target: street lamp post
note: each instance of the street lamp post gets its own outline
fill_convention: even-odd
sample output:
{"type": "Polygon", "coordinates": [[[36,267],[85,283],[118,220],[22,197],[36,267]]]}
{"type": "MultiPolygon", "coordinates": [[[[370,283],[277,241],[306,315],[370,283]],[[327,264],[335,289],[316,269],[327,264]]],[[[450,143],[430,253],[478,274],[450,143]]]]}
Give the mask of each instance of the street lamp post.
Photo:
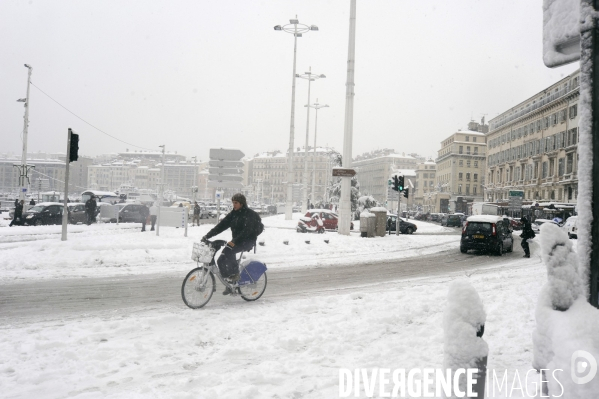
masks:
{"type": "MultiPolygon", "coordinates": [[[[310,103],[310,95],[311,81],[314,81],[320,78],[324,78],[327,77],[323,74],[318,75],[311,72],[311,66],[308,71],[301,75],[296,75],[296,77],[308,80],[308,101],[306,106],[307,108],[306,136],[305,147],[305,152],[304,156],[305,160],[304,165],[303,188],[302,209],[302,215],[307,211],[308,193],[308,155],[309,135],[309,131],[310,103]]],[[[312,197],[312,203],[314,200],[312,195],[312,197]]]]}
{"type": "Polygon", "coordinates": [[[28,80],[27,85],[26,98],[17,100],[19,102],[23,102],[25,109],[24,121],[23,136],[22,159],[21,165],[14,165],[20,169],[20,176],[19,180],[20,188],[19,198],[24,201],[29,182],[28,173],[30,168],[33,168],[33,166],[28,167],[27,162],[28,125],[29,123],[28,119],[29,111],[29,98],[32,67],[27,64],[23,64],[28,70],[28,80]]]}
{"type": "Polygon", "coordinates": [[[317,130],[318,114],[318,110],[322,108],[329,107],[329,106],[325,104],[323,105],[319,104],[317,99],[315,103],[311,105],[309,104],[305,106],[307,107],[315,109],[315,124],[314,147],[313,166],[312,185],[311,202],[314,203],[315,201],[315,186],[316,176],[315,178],[316,170],[316,156],[317,130]]]}
{"type": "Polygon", "coordinates": [[[161,208],[163,204],[164,188],[164,181],[165,159],[165,145],[159,145],[162,149],[162,159],[161,172],[160,185],[158,197],[158,205],[157,216],[156,231],[156,235],[159,236],[160,222],[161,212],[161,208]]]}
{"type": "Polygon", "coordinates": [[[296,61],[297,47],[297,38],[310,31],[318,31],[318,27],[314,25],[309,26],[304,24],[300,24],[296,15],[296,19],[290,19],[290,23],[282,26],[280,25],[275,26],[274,30],[279,31],[283,31],[294,35],[294,55],[293,62],[292,85],[292,100],[291,109],[290,134],[288,160],[287,187],[287,194],[285,212],[285,219],[290,221],[292,217],[293,197],[293,182],[294,178],[293,171],[294,128],[295,104],[296,61]]]}
{"type": "Polygon", "coordinates": [[[193,204],[194,203],[196,202],[196,195],[198,191],[198,184],[197,179],[198,175],[197,164],[197,156],[192,156],[194,157],[190,157],[194,160],[194,187],[192,187],[193,204]]]}

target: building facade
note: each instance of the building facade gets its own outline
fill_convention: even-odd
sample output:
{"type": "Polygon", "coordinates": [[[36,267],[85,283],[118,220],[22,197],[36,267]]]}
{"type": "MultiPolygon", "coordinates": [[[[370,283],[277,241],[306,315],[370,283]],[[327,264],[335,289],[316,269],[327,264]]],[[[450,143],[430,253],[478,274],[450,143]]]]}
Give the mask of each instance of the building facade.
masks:
{"type": "MultiPolygon", "coordinates": [[[[435,212],[467,212],[467,203],[482,201],[484,184],[486,153],[486,137],[484,132],[472,130],[460,130],[441,142],[441,148],[438,152],[436,163],[435,191],[427,193],[431,197],[435,196],[435,200],[429,202],[433,207],[435,212]]],[[[468,127],[475,128],[482,127],[478,130],[487,130],[483,119],[482,126],[472,122],[468,127]]]]}
{"type": "Polygon", "coordinates": [[[418,164],[414,174],[416,174],[413,192],[414,202],[415,207],[419,210],[424,210],[424,198],[436,190],[435,180],[436,174],[436,164],[432,159],[418,164]]]}
{"type": "MultiPolygon", "coordinates": [[[[418,160],[412,156],[403,154],[398,154],[389,149],[372,152],[370,158],[368,153],[358,157],[352,162],[352,167],[356,170],[361,192],[364,195],[370,195],[381,203],[389,203],[391,199],[389,195],[388,184],[389,178],[393,175],[401,171],[404,176],[411,179],[415,177],[415,172],[418,160]]],[[[408,180],[404,183],[408,186],[408,180]]]]}
{"type": "Polygon", "coordinates": [[[580,73],[577,71],[496,117],[490,121],[490,130],[487,136],[488,147],[487,178],[487,201],[508,200],[510,190],[524,191],[524,200],[566,202],[576,202],[578,187],[577,171],[578,157],[578,108],[580,73]]]}

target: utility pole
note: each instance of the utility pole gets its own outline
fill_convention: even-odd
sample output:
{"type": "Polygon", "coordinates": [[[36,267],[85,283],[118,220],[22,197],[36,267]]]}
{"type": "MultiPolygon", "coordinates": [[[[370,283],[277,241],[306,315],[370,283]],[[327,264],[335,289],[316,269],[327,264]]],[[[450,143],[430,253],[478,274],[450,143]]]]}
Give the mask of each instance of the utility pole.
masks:
{"type": "Polygon", "coordinates": [[[22,158],[21,165],[12,165],[15,167],[19,168],[19,180],[20,190],[19,197],[21,200],[25,200],[25,196],[29,185],[29,179],[28,174],[29,170],[35,166],[27,166],[27,151],[29,115],[29,102],[30,84],[32,71],[32,67],[27,64],[23,64],[28,70],[28,80],[27,85],[26,98],[17,100],[19,102],[24,102],[25,112],[24,118],[23,139],[22,158]]]}
{"type": "Polygon", "coordinates": [[[158,207],[156,227],[156,235],[159,236],[160,221],[161,213],[161,208],[163,204],[164,179],[165,159],[165,145],[161,145],[162,151],[162,158],[161,177],[158,198],[158,203],[159,201],[158,207]]]}

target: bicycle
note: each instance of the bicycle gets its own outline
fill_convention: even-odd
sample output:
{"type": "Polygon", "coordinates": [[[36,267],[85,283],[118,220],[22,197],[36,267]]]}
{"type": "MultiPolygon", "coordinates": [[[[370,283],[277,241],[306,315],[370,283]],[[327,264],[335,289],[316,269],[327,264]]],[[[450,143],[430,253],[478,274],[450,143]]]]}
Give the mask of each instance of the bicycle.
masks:
{"type": "Polygon", "coordinates": [[[215,260],[216,252],[228,243],[223,240],[207,241],[199,243],[194,243],[192,259],[196,261],[198,266],[189,272],[183,281],[181,291],[183,302],[192,309],[199,309],[207,304],[216,290],[215,275],[225,287],[229,288],[232,296],[240,295],[245,301],[254,301],[260,298],[265,291],[267,283],[266,266],[263,262],[254,260],[242,265],[243,251],[237,260],[240,278],[237,282],[232,282],[222,276],[215,260]]]}

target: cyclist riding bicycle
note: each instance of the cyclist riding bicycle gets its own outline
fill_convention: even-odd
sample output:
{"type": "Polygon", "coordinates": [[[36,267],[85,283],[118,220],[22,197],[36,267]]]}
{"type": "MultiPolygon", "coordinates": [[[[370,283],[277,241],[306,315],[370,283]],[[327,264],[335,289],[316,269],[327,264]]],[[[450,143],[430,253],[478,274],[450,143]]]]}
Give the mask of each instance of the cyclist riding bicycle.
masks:
{"type": "MultiPolygon", "coordinates": [[[[235,255],[241,252],[248,251],[255,247],[257,238],[263,229],[260,216],[255,212],[248,208],[245,196],[240,193],[236,193],[232,198],[233,210],[221,221],[202,238],[202,242],[230,228],[232,232],[232,239],[226,245],[217,261],[220,273],[224,278],[228,278],[231,282],[235,282],[239,280],[239,271],[235,255]]],[[[228,295],[232,293],[231,289],[227,288],[222,295],[228,295]]]]}

